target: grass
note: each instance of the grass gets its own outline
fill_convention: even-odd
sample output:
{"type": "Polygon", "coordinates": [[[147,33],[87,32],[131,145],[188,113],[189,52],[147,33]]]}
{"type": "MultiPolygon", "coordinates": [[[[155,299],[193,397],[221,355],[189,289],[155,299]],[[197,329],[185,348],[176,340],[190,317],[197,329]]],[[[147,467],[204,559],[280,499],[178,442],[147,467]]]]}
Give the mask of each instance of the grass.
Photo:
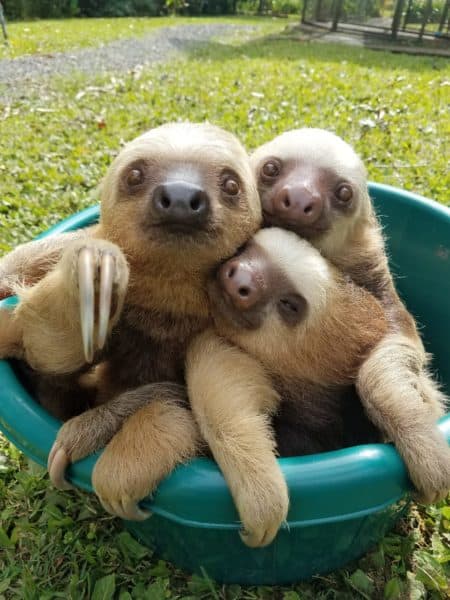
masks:
{"type": "MultiPolygon", "coordinates": [[[[15,22],[8,24],[7,28],[9,39],[9,45],[0,44],[0,58],[13,58],[30,54],[48,55],[54,53],[86,47],[97,47],[114,40],[143,35],[156,28],[174,25],[214,22],[213,18],[175,18],[170,16],[157,18],[135,18],[129,17],[117,18],[48,20],[25,22],[15,22]]],[[[280,28],[276,20],[254,17],[231,17],[220,19],[224,23],[236,23],[250,25],[257,25],[267,31],[280,28]]],[[[288,21],[282,19],[283,24],[288,21]]]]}
{"type": "MultiPolygon", "coordinates": [[[[309,124],[333,129],[354,144],[366,161],[370,178],[412,190],[446,203],[450,179],[448,168],[448,84],[450,69],[445,59],[411,57],[331,45],[319,45],[272,39],[239,39],[217,42],[192,50],[187,59],[119,75],[74,77],[44,81],[38,92],[32,89],[0,105],[0,252],[5,252],[67,215],[95,201],[97,183],[122,143],[148,128],[175,119],[209,120],[236,132],[250,149],[285,129],[309,124]]],[[[219,586],[203,578],[189,576],[157,558],[123,532],[117,522],[103,513],[95,498],[79,492],[57,492],[49,487],[46,475],[28,466],[23,456],[3,439],[0,450],[0,598],[27,600],[54,598],[187,599],[272,600],[381,598],[441,599],[448,597],[450,570],[450,503],[426,508],[415,506],[397,528],[360,561],[326,577],[287,588],[219,586]]]]}

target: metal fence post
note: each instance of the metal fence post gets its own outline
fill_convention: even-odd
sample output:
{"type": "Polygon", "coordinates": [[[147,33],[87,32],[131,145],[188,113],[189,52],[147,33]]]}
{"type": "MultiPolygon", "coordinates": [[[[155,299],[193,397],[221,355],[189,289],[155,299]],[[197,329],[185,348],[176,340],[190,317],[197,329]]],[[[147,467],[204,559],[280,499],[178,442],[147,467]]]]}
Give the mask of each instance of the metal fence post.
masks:
{"type": "Polygon", "coordinates": [[[0,4],[0,21],[4,38],[6,42],[8,40],[8,36],[6,28],[6,23],[3,8],[1,1],[0,4]]]}

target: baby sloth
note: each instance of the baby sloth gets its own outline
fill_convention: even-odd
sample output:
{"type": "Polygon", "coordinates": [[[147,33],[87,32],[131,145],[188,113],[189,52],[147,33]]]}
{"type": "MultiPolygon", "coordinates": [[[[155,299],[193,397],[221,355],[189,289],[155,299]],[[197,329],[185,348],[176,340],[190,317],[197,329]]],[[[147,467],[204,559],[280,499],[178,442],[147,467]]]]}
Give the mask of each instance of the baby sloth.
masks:
{"type": "MultiPolygon", "coordinates": [[[[352,148],[340,138],[328,131],[307,128],[287,132],[257,149],[250,158],[255,173],[266,225],[286,228],[308,240],[330,261],[357,284],[371,292],[381,303],[389,326],[387,332],[363,363],[357,374],[356,387],[369,417],[388,439],[394,442],[404,460],[420,501],[431,503],[445,497],[450,488],[450,449],[436,425],[436,419],[444,413],[446,399],[429,373],[429,356],[425,351],[414,321],[397,294],[388,265],[382,233],[368,194],[366,172],[363,163],[352,148]]],[[[351,323],[354,314],[348,310],[347,318],[351,323]]]]}
{"type": "MultiPolygon", "coordinates": [[[[238,255],[222,264],[208,288],[215,329],[204,332],[193,343],[188,351],[186,373],[190,402],[200,429],[227,481],[241,516],[248,510],[253,511],[253,538],[244,530],[243,537],[248,545],[266,545],[277,533],[280,523],[268,521],[259,504],[248,505],[247,489],[259,489],[262,497],[266,492],[262,475],[272,467],[265,457],[276,450],[271,418],[287,404],[295,408],[295,423],[291,424],[296,436],[296,452],[302,454],[339,448],[345,445],[345,419],[347,395],[356,378],[360,365],[386,333],[388,325],[381,305],[369,292],[354,284],[329,263],[308,242],[285,230],[273,228],[259,231],[238,255]]],[[[285,431],[281,428],[276,442],[283,453],[285,431]]]]}
{"type": "MultiPolygon", "coordinates": [[[[56,381],[61,377],[78,377],[92,365],[97,365],[95,376],[100,405],[64,423],[49,457],[49,472],[54,483],[63,488],[65,467],[109,443],[95,466],[92,483],[106,509],[122,517],[139,519],[148,516],[137,505],[179,462],[196,455],[200,441],[197,428],[187,404],[184,382],[185,353],[192,338],[211,325],[206,286],[211,271],[252,236],[261,224],[260,204],[246,152],[234,136],[210,124],[169,124],[150,131],[125,146],[106,173],[101,192],[101,216],[99,226],[75,238],[70,237],[54,267],[37,284],[19,289],[21,301],[14,311],[0,311],[1,332],[0,356],[23,358],[36,372],[56,381]]],[[[287,503],[286,487],[280,472],[276,477],[283,508],[287,503]]],[[[61,240],[52,246],[57,254],[61,240]]],[[[23,263],[23,248],[19,253],[23,263]]]]}

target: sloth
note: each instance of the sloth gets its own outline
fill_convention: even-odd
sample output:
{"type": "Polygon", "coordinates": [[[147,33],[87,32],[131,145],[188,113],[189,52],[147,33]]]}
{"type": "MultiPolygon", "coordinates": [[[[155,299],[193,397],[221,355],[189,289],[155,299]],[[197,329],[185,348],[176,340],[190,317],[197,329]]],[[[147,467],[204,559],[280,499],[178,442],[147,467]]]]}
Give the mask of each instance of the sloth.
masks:
{"type": "MultiPolygon", "coordinates": [[[[336,449],[345,446],[345,406],[349,390],[355,381],[360,365],[387,331],[388,323],[380,303],[369,292],[354,284],[324,259],[314,247],[291,232],[275,228],[260,230],[238,255],[222,264],[208,286],[214,328],[201,333],[189,347],[186,365],[186,378],[191,406],[201,432],[226,479],[241,516],[250,511],[255,524],[252,531],[243,531],[240,536],[249,546],[264,546],[272,541],[281,524],[264,513],[266,502],[247,504],[248,489],[257,489],[262,497],[271,491],[261,487],[261,474],[273,468],[276,451],[272,419],[287,404],[295,407],[297,415],[291,426],[297,439],[296,452],[302,454],[336,449]]],[[[277,437],[277,450],[283,454],[284,435],[277,437]]]]}
{"type": "MultiPolygon", "coordinates": [[[[161,126],[142,135],[124,147],[107,172],[101,190],[101,215],[98,227],[63,244],[53,239],[55,254],[62,254],[54,267],[34,285],[17,287],[21,301],[13,311],[0,311],[2,327],[1,356],[13,356],[25,360],[32,369],[48,378],[93,376],[97,391],[96,406],[63,424],[48,458],[50,477],[58,487],[65,487],[64,470],[71,463],[107,445],[93,472],[93,486],[106,510],[127,519],[143,519],[149,515],[137,506],[177,464],[197,454],[201,441],[196,424],[187,403],[184,376],[185,353],[192,338],[212,324],[205,284],[212,270],[244,243],[261,227],[261,208],[247,154],[234,136],[214,126],[184,123],[161,126]],[[85,373],[94,364],[96,373],[85,373]]],[[[287,509],[287,489],[280,470],[275,467],[260,478],[274,494],[266,503],[274,502],[283,519],[287,509]]],[[[22,264],[29,265],[21,249],[22,264]]],[[[251,490],[246,501],[252,506],[251,490]]],[[[9,258],[8,273],[15,258],[9,258]]]]}
{"type": "Polygon", "coordinates": [[[450,487],[450,449],[436,425],[436,419],[444,414],[447,400],[429,373],[430,357],[425,351],[414,320],[398,296],[389,269],[382,232],[368,194],[366,173],[363,163],[352,148],[339,137],[325,130],[305,128],[284,133],[256,150],[251,157],[251,164],[256,177],[266,226],[283,227],[308,240],[330,261],[357,284],[371,292],[382,304],[390,329],[362,364],[356,379],[356,388],[369,417],[385,436],[394,443],[405,462],[419,501],[431,504],[445,497],[450,487]]]}

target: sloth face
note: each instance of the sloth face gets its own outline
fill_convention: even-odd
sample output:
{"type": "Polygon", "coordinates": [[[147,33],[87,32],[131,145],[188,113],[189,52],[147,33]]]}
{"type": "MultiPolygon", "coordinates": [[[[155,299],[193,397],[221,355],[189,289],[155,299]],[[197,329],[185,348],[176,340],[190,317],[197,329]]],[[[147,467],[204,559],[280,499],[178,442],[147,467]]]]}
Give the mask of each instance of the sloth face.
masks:
{"type": "Polygon", "coordinates": [[[213,314],[218,318],[233,327],[248,329],[257,329],[263,326],[265,320],[271,314],[276,314],[281,322],[289,326],[294,326],[304,318],[307,307],[305,298],[297,292],[289,279],[273,262],[263,247],[253,240],[247,244],[238,255],[222,264],[209,288],[213,314]]]}
{"type": "Polygon", "coordinates": [[[127,145],[114,162],[105,179],[102,191],[102,224],[119,245],[133,256],[137,253],[143,255],[157,246],[179,251],[203,252],[206,246],[222,257],[228,255],[249,238],[260,225],[261,215],[255,184],[244,149],[233,135],[211,125],[189,124],[166,125],[148,132],[127,145]]]}
{"type": "Polygon", "coordinates": [[[360,216],[367,213],[369,200],[366,190],[366,176],[364,166],[351,147],[340,138],[328,131],[317,129],[301,129],[285,133],[256,150],[251,159],[252,166],[255,173],[263,211],[265,225],[282,227],[292,231],[315,244],[327,236],[338,235],[342,239],[360,216]]]}
{"type": "Polygon", "coordinates": [[[326,302],[325,291],[329,278],[327,263],[311,245],[288,232],[273,228],[260,231],[254,237],[238,254],[221,265],[209,287],[209,295],[214,319],[229,329],[263,331],[269,328],[277,328],[277,337],[279,342],[279,332],[298,327],[313,316],[326,302]]]}

